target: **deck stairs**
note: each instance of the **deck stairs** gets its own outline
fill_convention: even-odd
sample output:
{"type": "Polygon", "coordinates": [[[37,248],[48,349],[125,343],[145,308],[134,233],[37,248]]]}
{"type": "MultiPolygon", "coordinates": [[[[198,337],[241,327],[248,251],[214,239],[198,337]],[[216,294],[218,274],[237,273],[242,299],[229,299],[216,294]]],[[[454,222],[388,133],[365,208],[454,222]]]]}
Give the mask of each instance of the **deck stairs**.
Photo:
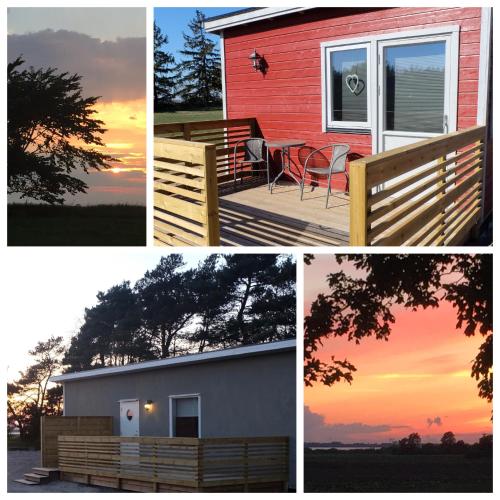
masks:
{"type": "Polygon", "coordinates": [[[55,468],[34,467],[31,472],[25,473],[23,478],[14,480],[14,481],[25,485],[34,486],[45,484],[54,480],[59,480],[59,470],[55,468]]]}

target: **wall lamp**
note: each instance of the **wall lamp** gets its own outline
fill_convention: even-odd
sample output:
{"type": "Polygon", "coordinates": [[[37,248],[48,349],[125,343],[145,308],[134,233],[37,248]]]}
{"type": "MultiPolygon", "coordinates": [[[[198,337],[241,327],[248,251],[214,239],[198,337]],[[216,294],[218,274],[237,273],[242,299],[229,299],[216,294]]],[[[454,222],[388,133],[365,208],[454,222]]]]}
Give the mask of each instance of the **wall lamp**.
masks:
{"type": "Polygon", "coordinates": [[[147,400],[145,404],[144,403],[144,408],[148,413],[152,411],[153,405],[153,401],[151,400],[147,400]]]}
{"type": "Polygon", "coordinates": [[[250,55],[248,58],[252,61],[252,64],[255,71],[260,71],[263,69],[262,66],[262,56],[261,56],[257,53],[255,49],[254,50],[250,55]]]}

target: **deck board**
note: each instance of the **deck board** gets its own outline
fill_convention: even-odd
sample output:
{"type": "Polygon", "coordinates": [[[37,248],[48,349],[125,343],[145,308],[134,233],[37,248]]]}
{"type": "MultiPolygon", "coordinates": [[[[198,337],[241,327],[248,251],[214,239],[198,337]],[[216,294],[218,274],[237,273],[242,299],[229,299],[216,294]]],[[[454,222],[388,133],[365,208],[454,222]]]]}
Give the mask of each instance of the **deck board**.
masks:
{"type": "Polygon", "coordinates": [[[234,192],[221,193],[219,197],[219,207],[221,226],[221,244],[225,246],[332,246],[349,245],[349,195],[335,191],[330,195],[329,206],[325,208],[326,194],[325,189],[317,188],[311,191],[310,187],[305,188],[304,201],[300,201],[299,187],[295,184],[283,183],[276,187],[271,195],[266,185],[255,186],[234,192]]]}

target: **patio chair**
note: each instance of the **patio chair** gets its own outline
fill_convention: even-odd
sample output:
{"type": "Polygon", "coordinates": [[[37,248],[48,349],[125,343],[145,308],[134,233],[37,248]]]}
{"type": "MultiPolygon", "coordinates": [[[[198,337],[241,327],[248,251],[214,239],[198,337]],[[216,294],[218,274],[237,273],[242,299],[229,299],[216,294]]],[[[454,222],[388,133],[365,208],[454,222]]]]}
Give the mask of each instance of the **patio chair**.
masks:
{"type": "Polygon", "coordinates": [[[343,173],[346,178],[346,194],[348,190],[349,177],[346,168],[347,153],[348,154],[350,150],[350,146],[346,144],[333,144],[313,150],[307,157],[304,163],[304,170],[300,187],[301,195],[300,199],[303,200],[303,192],[305,183],[306,173],[320,175],[328,176],[328,185],[327,190],[326,209],[328,206],[329,196],[331,192],[331,188],[330,181],[333,174],[343,173]],[[315,154],[329,148],[332,148],[332,154],[328,166],[322,167],[308,166],[308,163],[315,154]]]}
{"type": "MultiPolygon", "coordinates": [[[[236,189],[237,175],[237,165],[251,164],[252,168],[251,172],[267,172],[267,183],[269,187],[269,164],[264,155],[265,140],[261,138],[254,138],[252,137],[247,139],[237,141],[234,150],[234,185],[236,189]],[[244,155],[242,159],[237,159],[238,148],[242,146],[243,148],[244,155]],[[254,165],[258,165],[265,162],[266,168],[254,168],[254,165]]],[[[243,176],[241,179],[241,185],[243,182],[243,176]]]]}

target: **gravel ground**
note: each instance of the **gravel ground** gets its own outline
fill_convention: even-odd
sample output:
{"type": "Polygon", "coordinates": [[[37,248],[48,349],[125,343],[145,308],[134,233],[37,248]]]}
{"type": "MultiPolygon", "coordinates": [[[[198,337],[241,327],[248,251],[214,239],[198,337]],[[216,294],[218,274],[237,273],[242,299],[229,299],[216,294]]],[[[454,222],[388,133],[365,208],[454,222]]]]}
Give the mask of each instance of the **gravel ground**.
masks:
{"type": "Polygon", "coordinates": [[[24,473],[30,472],[32,467],[38,467],[40,464],[40,451],[8,451],[8,483],[7,488],[8,492],[26,492],[33,493],[40,492],[45,493],[49,492],[72,493],[84,493],[88,492],[93,493],[116,493],[120,491],[118,490],[94,486],[88,486],[76,483],[65,481],[54,481],[46,484],[35,486],[29,486],[14,482],[13,480],[23,478],[24,473]]]}

